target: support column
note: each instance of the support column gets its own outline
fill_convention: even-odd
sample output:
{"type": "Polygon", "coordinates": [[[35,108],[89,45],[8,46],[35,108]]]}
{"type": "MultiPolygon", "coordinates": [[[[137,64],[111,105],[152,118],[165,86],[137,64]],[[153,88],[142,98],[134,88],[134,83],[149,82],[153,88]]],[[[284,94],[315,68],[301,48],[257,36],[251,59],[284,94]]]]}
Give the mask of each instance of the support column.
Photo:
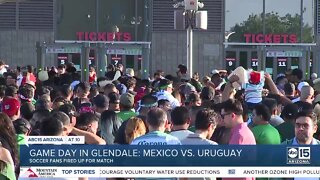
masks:
{"type": "Polygon", "coordinates": [[[37,71],[40,71],[44,69],[45,55],[46,51],[45,53],[45,43],[43,43],[37,42],[36,44],[37,60],[37,71]]]}
{"type": "Polygon", "coordinates": [[[307,79],[306,78],[306,74],[307,70],[306,72],[307,68],[306,63],[305,57],[306,59],[306,51],[304,48],[302,51],[302,57],[299,57],[299,67],[300,65],[299,69],[301,69],[303,73],[303,80],[307,79]]]}
{"type": "Polygon", "coordinates": [[[278,65],[278,57],[273,57],[273,61],[272,59],[273,63],[273,74],[272,75],[273,79],[277,79],[276,78],[278,74],[277,70],[278,72],[278,67],[277,69],[278,65]]]}
{"type": "Polygon", "coordinates": [[[319,67],[319,63],[318,62],[319,58],[318,57],[317,58],[318,54],[315,48],[313,47],[311,47],[311,50],[313,54],[312,59],[312,71],[315,73],[319,74],[317,66],[318,67],[319,67]]]}
{"type": "Polygon", "coordinates": [[[306,51],[305,49],[306,53],[306,72],[305,76],[307,80],[309,80],[311,75],[310,72],[310,54],[311,52],[309,47],[306,47],[306,51]]]}
{"type": "Polygon", "coordinates": [[[252,64],[252,51],[246,51],[247,53],[247,67],[253,69],[252,64]]]}
{"type": "Polygon", "coordinates": [[[264,57],[263,54],[264,49],[263,51],[262,47],[258,46],[257,49],[258,64],[257,70],[260,71],[265,70],[265,59],[262,57],[264,57]]]}
{"type": "Polygon", "coordinates": [[[287,71],[289,69],[291,69],[292,63],[292,57],[289,57],[287,61],[287,69],[286,67],[287,71]]]}
{"type": "Polygon", "coordinates": [[[236,55],[235,59],[236,63],[235,61],[236,64],[236,67],[239,67],[240,65],[240,52],[237,48],[236,51],[236,55]]]}
{"type": "Polygon", "coordinates": [[[142,78],[144,79],[148,79],[150,76],[150,70],[149,72],[150,66],[150,62],[149,58],[150,52],[150,44],[146,45],[145,44],[142,48],[142,78]]]}
{"type": "Polygon", "coordinates": [[[100,43],[98,43],[96,47],[96,50],[95,54],[96,58],[97,70],[98,77],[102,77],[105,76],[106,68],[106,62],[105,53],[104,44],[100,43]]]}
{"type": "Polygon", "coordinates": [[[190,23],[189,26],[187,30],[187,66],[189,73],[190,78],[192,77],[193,71],[192,67],[193,65],[193,31],[190,23]]]}
{"type": "Polygon", "coordinates": [[[81,81],[88,82],[89,80],[89,58],[90,48],[90,44],[88,43],[84,43],[82,48],[81,57],[81,81]]]}
{"type": "Polygon", "coordinates": [[[72,55],[73,54],[69,53],[67,58],[69,59],[67,59],[68,63],[71,63],[72,61],[72,55]]]}

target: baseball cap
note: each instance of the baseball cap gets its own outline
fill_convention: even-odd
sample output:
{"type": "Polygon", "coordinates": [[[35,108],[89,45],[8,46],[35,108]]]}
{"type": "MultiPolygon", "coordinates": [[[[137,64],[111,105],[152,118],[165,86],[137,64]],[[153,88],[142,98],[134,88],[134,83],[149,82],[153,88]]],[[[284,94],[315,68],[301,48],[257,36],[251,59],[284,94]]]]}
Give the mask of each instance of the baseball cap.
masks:
{"type": "Polygon", "coordinates": [[[107,108],[109,106],[109,102],[108,97],[104,96],[106,95],[99,94],[93,98],[92,101],[95,106],[101,108],[107,108]]]}
{"type": "Polygon", "coordinates": [[[261,80],[261,76],[260,72],[254,71],[253,70],[250,74],[250,77],[249,82],[252,84],[259,84],[261,80]]]}
{"type": "Polygon", "coordinates": [[[122,94],[120,97],[120,104],[123,104],[121,105],[132,107],[134,104],[134,95],[130,93],[124,93],[126,94],[122,94]]]}
{"type": "Polygon", "coordinates": [[[127,87],[123,84],[119,83],[121,84],[116,85],[116,89],[118,90],[120,94],[123,94],[127,92],[127,87]]]}
{"type": "Polygon", "coordinates": [[[9,116],[10,117],[11,117],[17,114],[17,113],[20,109],[20,103],[17,99],[13,98],[7,98],[3,101],[2,108],[2,112],[3,112],[9,116]]]}
{"type": "Polygon", "coordinates": [[[211,72],[212,76],[213,75],[221,73],[216,69],[213,69],[211,72]]]}
{"type": "Polygon", "coordinates": [[[31,88],[36,89],[35,83],[32,81],[26,81],[24,85],[24,86],[29,87],[33,87],[31,88]]]}
{"type": "Polygon", "coordinates": [[[21,118],[18,119],[14,121],[13,122],[14,127],[17,134],[22,134],[23,132],[23,134],[31,130],[31,125],[29,121],[25,119],[21,118]]]}
{"type": "Polygon", "coordinates": [[[301,92],[302,87],[305,86],[310,86],[307,82],[303,81],[304,82],[300,82],[297,87],[297,89],[301,92]]]}

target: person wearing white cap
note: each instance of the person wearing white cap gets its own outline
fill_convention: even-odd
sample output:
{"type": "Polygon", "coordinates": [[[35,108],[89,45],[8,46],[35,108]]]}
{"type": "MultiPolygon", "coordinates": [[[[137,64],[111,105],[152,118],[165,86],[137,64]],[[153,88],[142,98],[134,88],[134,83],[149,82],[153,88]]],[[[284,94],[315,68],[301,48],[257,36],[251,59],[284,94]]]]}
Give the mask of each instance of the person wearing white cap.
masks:
{"type": "Polygon", "coordinates": [[[212,74],[211,79],[212,83],[213,82],[215,86],[215,90],[220,91],[222,85],[225,84],[224,80],[222,79],[220,75],[220,71],[215,69],[211,71],[211,76],[212,74]]]}
{"type": "Polygon", "coordinates": [[[311,79],[313,82],[316,78],[317,80],[317,73],[312,73],[311,75],[311,79]]]}
{"type": "MultiPolygon", "coordinates": [[[[310,86],[307,82],[303,81],[299,83],[297,87],[297,89],[300,96],[301,94],[302,87],[306,86],[310,86]]],[[[300,101],[300,97],[297,98],[292,100],[293,103],[295,103],[299,101],[300,101]]]]}

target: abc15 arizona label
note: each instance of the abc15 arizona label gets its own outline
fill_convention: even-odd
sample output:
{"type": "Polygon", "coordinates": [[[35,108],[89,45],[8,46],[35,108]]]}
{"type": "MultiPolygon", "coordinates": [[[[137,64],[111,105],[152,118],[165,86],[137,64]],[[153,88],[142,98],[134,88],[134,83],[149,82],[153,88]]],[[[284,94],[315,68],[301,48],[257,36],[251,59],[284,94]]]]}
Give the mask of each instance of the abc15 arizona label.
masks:
{"type": "Polygon", "coordinates": [[[311,162],[311,148],[309,147],[287,147],[287,164],[310,164],[311,162]]]}

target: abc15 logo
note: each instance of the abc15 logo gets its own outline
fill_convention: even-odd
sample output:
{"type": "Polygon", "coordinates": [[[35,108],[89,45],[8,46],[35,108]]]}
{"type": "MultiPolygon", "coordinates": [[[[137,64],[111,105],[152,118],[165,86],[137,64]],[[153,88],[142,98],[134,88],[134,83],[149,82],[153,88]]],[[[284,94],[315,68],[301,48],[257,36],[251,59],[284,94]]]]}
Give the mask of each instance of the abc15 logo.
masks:
{"type": "Polygon", "coordinates": [[[287,150],[288,159],[299,159],[304,160],[302,159],[309,160],[311,157],[311,151],[310,147],[288,147],[287,150]]]}

